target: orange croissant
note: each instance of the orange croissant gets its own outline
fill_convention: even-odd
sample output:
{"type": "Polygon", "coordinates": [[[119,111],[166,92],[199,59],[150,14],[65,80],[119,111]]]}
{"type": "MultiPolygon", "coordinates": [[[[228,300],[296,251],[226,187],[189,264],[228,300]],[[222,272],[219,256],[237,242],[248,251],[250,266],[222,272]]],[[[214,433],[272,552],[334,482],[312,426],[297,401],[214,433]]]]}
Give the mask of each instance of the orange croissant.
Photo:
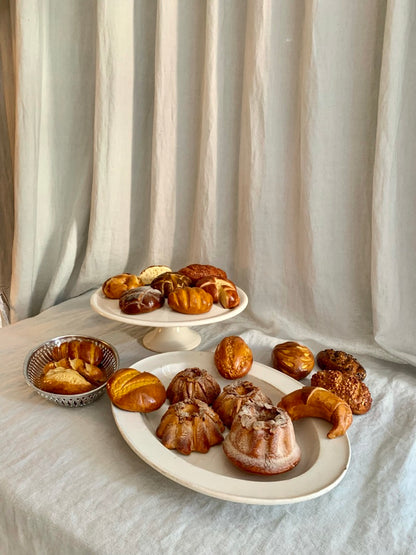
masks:
{"type": "Polygon", "coordinates": [[[351,408],[346,402],[331,392],[323,388],[319,387],[306,386],[296,390],[282,398],[278,405],[287,411],[292,420],[297,420],[306,417],[316,417],[325,419],[333,425],[326,437],[332,439],[344,434],[351,424],[353,419],[351,408]]]}

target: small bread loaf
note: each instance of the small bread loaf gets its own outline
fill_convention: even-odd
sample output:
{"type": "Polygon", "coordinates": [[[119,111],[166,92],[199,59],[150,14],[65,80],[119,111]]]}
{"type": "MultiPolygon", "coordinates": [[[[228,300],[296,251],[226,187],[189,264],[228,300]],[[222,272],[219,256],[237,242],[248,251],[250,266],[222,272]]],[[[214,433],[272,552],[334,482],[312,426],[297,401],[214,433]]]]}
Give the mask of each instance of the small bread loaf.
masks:
{"type": "Polygon", "coordinates": [[[151,312],[163,306],[165,300],[163,295],[159,290],[151,288],[150,286],[144,286],[127,291],[119,298],[119,307],[122,312],[128,314],[133,315],[151,312]]]}
{"type": "Polygon", "coordinates": [[[191,279],[193,284],[196,284],[197,281],[203,277],[212,276],[218,277],[223,279],[227,279],[227,275],[225,271],[221,269],[211,265],[203,264],[191,264],[183,268],[178,271],[180,273],[186,275],[191,279]]]}
{"type": "Polygon", "coordinates": [[[209,276],[199,279],[194,285],[203,289],[212,295],[214,304],[218,302],[225,308],[233,308],[239,305],[240,301],[237,289],[234,283],[227,279],[224,279],[213,276],[209,276]]]}
{"type": "Polygon", "coordinates": [[[124,273],[109,278],[104,282],[102,286],[102,290],[105,296],[111,299],[119,299],[124,292],[137,287],[143,285],[142,281],[135,275],[128,273],[124,273]]]}
{"type": "Polygon", "coordinates": [[[306,417],[316,417],[324,419],[332,423],[332,427],[326,436],[331,439],[338,437],[346,433],[353,420],[352,412],[350,406],[342,399],[330,391],[320,387],[305,386],[283,397],[279,403],[278,406],[286,410],[293,421],[306,417]]]}
{"type": "Polygon", "coordinates": [[[64,358],[58,361],[53,361],[46,364],[43,370],[44,376],[49,370],[57,368],[67,369],[71,369],[76,371],[89,382],[93,385],[97,387],[105,382],[107,378],[105,372],[99,367],[89,363],[79,358],[64,358]]]}
{"type": "Polygon", "coordinates": [[[150,285],[155,278],[163,273],[168,272],[172,272],[171,268],[167,266],[163,265],[153,265],[146,268],[139,273],[138,277],[142,281],[142,285],[150,285]]]}
{"type": "Polygon", "coordinates": [[[151,283],[151,287],[158,290],[167,298],[171,292],[177,288],[189,286],[191,285],[191,279],[185,275],[173,272],[165,272],[154,279],[151,283]]]}
{"type": "Polygon", "coordinates": [[[314,367],[314,358],[313,354],[309,348],[296,342],[288,341],[277,345],[273,348],[272,355],[272,366],[276,369],[284,373],[297,380],[300,380],[304,378],[311,372],[314,367]]]}
{"type": "Polygon", "coordinates": [[[311,379],[311,385],[315,387],[321,387],[330,391],[348,403],[351,408],[353,414],[364,414],[370,410],[372,403],[372,398],[368,387],[361,381],[353,375],[346,374],[337,370],[320,371],[314,374],[311,379]]]}
{"type": "Polygon", "coordinates": [[[172,310],[186,314],[200,314],[208,312],[211,308],[213,303],[213,299],[211,295],[202,289],[195,287],[184,287],[182,288],[178,288],[171,292],[168,297],[168,303],[172,310]]]}
{"type": "Polygon", "coordinates": [[[347,374],[352,375],[361,381],[363,381],[366,377],[366,371],[358,361],[351,355],[345,352],[331,349],[326,349],[318,353],[316,360],[319,367],[323,370],[337,370],[347,374]]]}
{"type": "Polygon", "coordinates": [[[241,337],[235,336],[229,336],[224,338],[223,338],[216,348],[214,355],[214,361],[220,375],[227,379],[236,379],[245,376],[251,368],[253,361],[253,355],[250,348],[241,337]]]}
{"type": "Polygon", "coordinates": [[[160,380],[153,374],[146,372],[141,372],[132,368],[124,368],[115,372],[108,381],[106,387],[108,395],[113,404],[119,408],[128,411],[146,413],[156,410],[163,405],[166,399],[166,393],[165,388],[160,380]]]}
{"type": "Polygon", "coordinates": [[[103,353],[100,347],[91,341],[85,340],[71,340],[53,348],[52,355],[53,360],[58,361],[65,358],[72,359],[81,359],[89,364],[98,365],[102,361],[103,353]]]}
{"type": "Polygon", "coordinates": [[[55,367],[56,368],[51,368],[44,373],[40,380],[40,389],[47,392],[63,395],[74,395],[88,392],[94,389],[93,385],[75,370],[71,368],[55,367]]]}

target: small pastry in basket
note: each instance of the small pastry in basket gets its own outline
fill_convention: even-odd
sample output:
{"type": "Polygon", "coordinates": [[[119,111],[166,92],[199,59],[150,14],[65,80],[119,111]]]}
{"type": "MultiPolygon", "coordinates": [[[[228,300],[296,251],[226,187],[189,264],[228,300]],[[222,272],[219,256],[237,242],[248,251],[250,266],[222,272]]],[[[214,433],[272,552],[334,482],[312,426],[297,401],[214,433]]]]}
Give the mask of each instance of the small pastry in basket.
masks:
{"type": "Polygon", "coordinates": [[[364,414],[370,410],[372,403],[372,398],[368,387],[361,381],[353,375],[346,374],[337,370],[320,371],[314,374],[311,379],[311,385],[315,387],[321,387],[330,391],[348,403],[351,408],[353,414],[364,414]]]}
{"type": "Polygon", "coordinates": [[[290,393],[284,396],[279,403],[278,406],[286,410],[293,421],[307,417],[315,417],[324,419],[332,423],[332,427],[327,435],[330,440],[345,434],[347,430],[352,423],[353,419],[351,408],[346,402],[332,392],[320,387],[305,386],[290,393]]]}
{"type": "Polygon", "coordinates": [[[346,374],[352,375],[361,381],[363,381],[366,377],[366,371],[358,361],[351,355],[345,352],[331,349],[321,350],[317,355],[316,360],[319,367],[323,370],[337,370],[346,374]]]}
{"type": "Polygon", "coordinates": [[[208,276],[213,276],[218,277],[222,279],[227,279],[227,275],[225,271],[221,269],[211,265],[203,264],[191,264],[183,268],[178,271],[180,273],[188,276],[192,281],[193,286],[200,278],[208,276]]]}
{"type": "Polygon", "coordinates": [[[138,276],[142,283],[142,285],[150,285],[153,280],[160,275],[166,272],[172,272],[172,269],[170,267],[163,265],[153,265],[149,266],[141,271],[138,276]]]}
{"type": "Polygon", "coordinates": [[[209,312],[213,304],[213,300],[212,296],[201,288],[193,287],[185,287],[181,288],[178,288],[171,292],[168,297],[168,304],[172,310],[185,314],[200,314],[209,312]]]}
{"type": "Polygon", "coordinates": [[[46,392],[63,395],[73,395],[85,393],[93,390],[96,387],[93,385],[76,371],[71,368],[55,367],[57,368],[51,368],[40,378],[40,389],[46,392]]]}
{"type": "Polygon", "coordinates": [[[165,272],[154,279],[151,283],[151,287],[158,290],[167,298],[171,292],[177,288],[191,286],[191,279],[185,275],[173,272],[165,272]]]}
{"type": "Polygon", "coordinates": [[[106,385],[108,395],[113,404],[119,408],[128,411],[146,413],[156,410],[162,406],[166,399],[166,390],[162,383],[158,377],[148,372],[141,372],[132,368],[124,368],[117,371],[111,376],[106,385]]]}
{"type": "Polygon", "coordinates": [[[105,296],[111,299],[119,299],[123,293],[129,290],[143,285],[142,281],[135,275],[128,273],[123,273],[109,278],[104,282],[102,286],[102,290],[105,296]]]}
{"type": "Polygon", "coordinates": [[[100,347],[91,341],[85,340],[71,340],[54,347],[52,351],[52,356],[53,360],[58,361],[65,358],[72,359],[78,358],[90,364],[99,365],[103,357],[103,353],[100,347]]]}
{"type": "Polygon", "coordinates": [[[203,289],[212,295],[214,303],[218,302],[225,308],[234,308],[239,305],[240,301],[237,289],[234,283],[227,279],[224,279],[213,276],[209,276],[199,279],[194,285],[203,289]]]}
{"type": "Polygon", "coordinates": [[[58,361],[52,361],[45,365],[43,372],[44,376],[49,370],[57,368],[66,369],[71,369],[76,371],[83,377],[93,385],[97,387],[105,382],[107,378],[105,373],[102,369],[79,358],[64,358],[58,361]]]}
{"type": "Polygon", "coordinates": [[[164,296],[159,290],[151,288],[150,286],[142,286],[128,291],[121,296],[119,300],[119,307],[122,312],[131,315],[148,313],[160,308],[164,305],[164,296]]]}
{"type": "Polygon", "coordinates": [[[314,367],[314,358],[313,354],[309,348],[296,342],[288,341],[287,342],[281,343],[275,346],[272,351],[272,366],[276,369],[284,373],[297,380],[301,380],[307,376],[312,370],[314,367]]]}
{"type": "Polygon", "coordinates": [[[241,337],[235,336],[230,336],[223,338],[216,348],[214,355],[214,361],[218,371],[223,378],[230,379],[236,379],[245,376],[251,368],[253,361],[253,355],[250,348],[241,337]]]}

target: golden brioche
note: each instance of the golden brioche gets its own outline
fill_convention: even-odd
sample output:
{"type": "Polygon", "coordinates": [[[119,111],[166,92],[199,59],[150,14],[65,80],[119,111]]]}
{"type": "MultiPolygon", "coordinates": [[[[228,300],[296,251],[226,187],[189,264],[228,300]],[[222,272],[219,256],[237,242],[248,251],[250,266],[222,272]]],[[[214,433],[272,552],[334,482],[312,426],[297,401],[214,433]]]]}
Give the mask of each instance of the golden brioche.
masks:
{"type": "Polygon", "coordinates": [[[143,284],[139,277],[135,275],[128,273],[123,273],[109,278],[104,282],[102,286],[102,290],[105,296],[111,299],[119,299],[122,294],[126,291],[133,288],[138,287],[143,284]]]}
{"type": "Polygon", "coordinates": [[[331,439],[338,437],[346,433],[353,420],[353,416],[350,406],[343,400],[332,392],[320,387],[305,386],[292,392],[283,397],[277,405],[286,410],[293,421],[307,417],[315,417],[324,419],[333,424],[332,427],[326,436],[331,439]]]}
{"type": "Polygon", "coordinates": [[[166,401],[166,391],[161,381],[154,375],[148,372],[141,372],[132,368],[122,368],[115,372],[108,381],[106,387],[108,395],[113,404],[119,408],[127,411],[136,412],[147,413],[158,409],[166,401]]]}
{"type": "Polygon", "coordinates": [[[235,336],[230,336],[223,338],[216,348],[214,355],[214,361],[217,369],[221,376],[227,379],[236,379],[245,376],[251,368],[253,361],[253,355],[250,348],[241,337],[235,336]]]}
{"type": "Polygon", "coordinates": [[[200,314],[209,312],[213,304],[213,300],[212,296],[201,288],[193,287],[184,287],[176,289],[169,294],[168,299],[168,304],[172,310],[185,314],[200,314]]]}

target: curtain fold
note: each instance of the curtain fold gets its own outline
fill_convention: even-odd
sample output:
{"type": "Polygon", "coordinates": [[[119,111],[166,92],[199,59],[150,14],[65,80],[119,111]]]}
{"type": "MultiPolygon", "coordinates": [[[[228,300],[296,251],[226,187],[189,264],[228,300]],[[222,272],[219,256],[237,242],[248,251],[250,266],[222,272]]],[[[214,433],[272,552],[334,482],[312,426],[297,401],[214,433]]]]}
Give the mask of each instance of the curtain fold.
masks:
{"type": "Polygon", "coordinates": [[[413,105],[416,90],[416,8],[411,0],[337,0],[284,1],[153,0],[75,0],[67,4],[54,0],[0,0],[2,18],[0,115],[3,169],[1,173],[2,222],[1,279],[11,284],[12,317],[16,321],[100,285],[108,276],[125,271],[138,272],[149,264],[165,264],[175,268],[197,261],[221,266],[249,295],[247,313],[260,328],[278,336],[315,338],[328,346],[404,360],[416,365],[415,324],[416,291],[413,277],[416,271],[415,234],[416,121],[413,105]]]}

